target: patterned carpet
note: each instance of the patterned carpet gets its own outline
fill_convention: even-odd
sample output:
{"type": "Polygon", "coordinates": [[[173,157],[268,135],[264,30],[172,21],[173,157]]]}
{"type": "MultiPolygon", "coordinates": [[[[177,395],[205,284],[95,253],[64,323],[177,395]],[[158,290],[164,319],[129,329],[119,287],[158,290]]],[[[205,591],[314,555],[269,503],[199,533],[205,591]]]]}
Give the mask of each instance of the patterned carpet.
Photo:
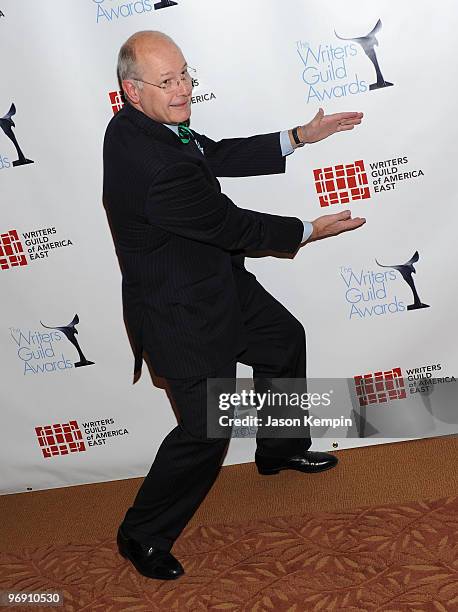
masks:
{"type": "MultiPolygon", "coordinates": [[[[201,526],[187,529],[174,548],[174,553],[183,563],[187,574],[177,581],[163,582],[142,578],[117,552],[114,539],[96,541],[91,545],[42,546],[0,556],[0,590],[13,589],[25,591],[62,590],[65,597],[63,610],[71,612],[114,611],[175,611],[294,612],[449,612],[458,611],[458,496],[443,499],[355,509],[334,513],[317,513],[236,524],[201,526]]],[[[51,610],[43,607],[15,608],[15,610],[51,610]]]]}

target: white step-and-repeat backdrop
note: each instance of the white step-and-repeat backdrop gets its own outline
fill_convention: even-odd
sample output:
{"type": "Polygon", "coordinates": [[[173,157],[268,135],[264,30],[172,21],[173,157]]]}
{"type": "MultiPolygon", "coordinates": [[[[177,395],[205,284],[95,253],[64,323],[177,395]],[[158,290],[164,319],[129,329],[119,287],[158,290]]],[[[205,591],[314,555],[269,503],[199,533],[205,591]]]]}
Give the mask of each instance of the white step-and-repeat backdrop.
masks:
{"type": "MultiPolygon", "coordinates": [[[[122,318],[119,269],[101,199],[103,134],[109,119],[122,105],[115,73],[117,51],[126,38],[139,29],[161,30],[175,38],[196,73],[191,126],[215,139],[286,129],[310,120],[321,106],[329,113],[346,110],[365,111],[364,123],[356,129],[299,150],[288,158],[286,175],[222,180],[223,189],[240,206],[307,219],[350,208],[354,215],[368,218],[361,230],[307,246],[292,260],[271,257],[247,260],[248,269],[303,322],[308,334],[308,376],[346,378],[352,382],[356,401],[396,420],[415,393],[428,416],[424,430],[403,437],[444,435],[458,431],[453,400],[457,359],[456,338],[456,184],[454,180],[457,136],[456,104],[458,61],[452,45],[458,25],[458,14],[453,0],[408,3],[314,0],[161,0],[0,0],[0,138],[1,426],[0,430],[1,492],[9,493],[145,475],[161,440],[176,422],[163,390],[154,387],[146,368],[138,384],[132,385],[132,356],[122,318]]],[[[385,442],[387,437],[339,438],[329,435],[315,439],[313,449],[343,448],[385,442]]],[[[234,439],[225,463],[252,461],[253,439],[234,439]]]]}

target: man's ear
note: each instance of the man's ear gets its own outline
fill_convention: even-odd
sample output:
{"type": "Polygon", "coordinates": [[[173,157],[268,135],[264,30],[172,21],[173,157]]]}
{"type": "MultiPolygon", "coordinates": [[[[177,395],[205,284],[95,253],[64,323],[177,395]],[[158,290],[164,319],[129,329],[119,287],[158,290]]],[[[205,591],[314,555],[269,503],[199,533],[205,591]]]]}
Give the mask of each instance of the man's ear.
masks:
{"type": "Polygon", "coordinates": [[[125,95],[133,104],[138,104],[140,100],[137,87],[132,81],[128,80],[122,80],[122,87],[125,95]]]}

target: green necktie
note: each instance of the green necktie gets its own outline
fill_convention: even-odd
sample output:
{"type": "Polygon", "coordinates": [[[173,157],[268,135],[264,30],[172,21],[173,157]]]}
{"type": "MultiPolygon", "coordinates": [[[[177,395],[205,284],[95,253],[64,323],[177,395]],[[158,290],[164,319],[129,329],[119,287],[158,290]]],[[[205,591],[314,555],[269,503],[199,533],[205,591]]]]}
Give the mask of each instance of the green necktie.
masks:
{"type": "Polygon", "coordinates": [[[186,124],[182,123],[178,125],[178,134],[180,139],[183,144],[188,144],[193,137],[192,133],[189,129],[186,124]]]}

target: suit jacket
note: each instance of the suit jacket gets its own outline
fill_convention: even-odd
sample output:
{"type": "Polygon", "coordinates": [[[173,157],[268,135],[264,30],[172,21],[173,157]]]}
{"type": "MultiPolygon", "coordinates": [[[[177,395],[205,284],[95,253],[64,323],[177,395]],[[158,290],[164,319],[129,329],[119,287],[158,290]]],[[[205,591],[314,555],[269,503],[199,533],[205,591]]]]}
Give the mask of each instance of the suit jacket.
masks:
{"type": "Polygon", "coordinates": [[[122,273],[122,291],[124,315],[136,356],[136,371],[141,365],[142,350],[147,351],[156,375],[174,378],[183,378],[205,375],[227,363],[245,348],[246,342],[240,308],[240,295],[250,273],[244,269],[242,252],[264,250],[292,253],[298,248],[303,234],[303,224],[299,219],[262,213],[237,207],[222,191],[216,176],[247,176],[285,172],[285,160],[281,154],[278,133],[215,142],[202,135],[195,134],[205,151],[203,156],[194,144],[183,144],[174,132],[127,104],[109,121],[104,140],[104,200],[122,273]]]}

